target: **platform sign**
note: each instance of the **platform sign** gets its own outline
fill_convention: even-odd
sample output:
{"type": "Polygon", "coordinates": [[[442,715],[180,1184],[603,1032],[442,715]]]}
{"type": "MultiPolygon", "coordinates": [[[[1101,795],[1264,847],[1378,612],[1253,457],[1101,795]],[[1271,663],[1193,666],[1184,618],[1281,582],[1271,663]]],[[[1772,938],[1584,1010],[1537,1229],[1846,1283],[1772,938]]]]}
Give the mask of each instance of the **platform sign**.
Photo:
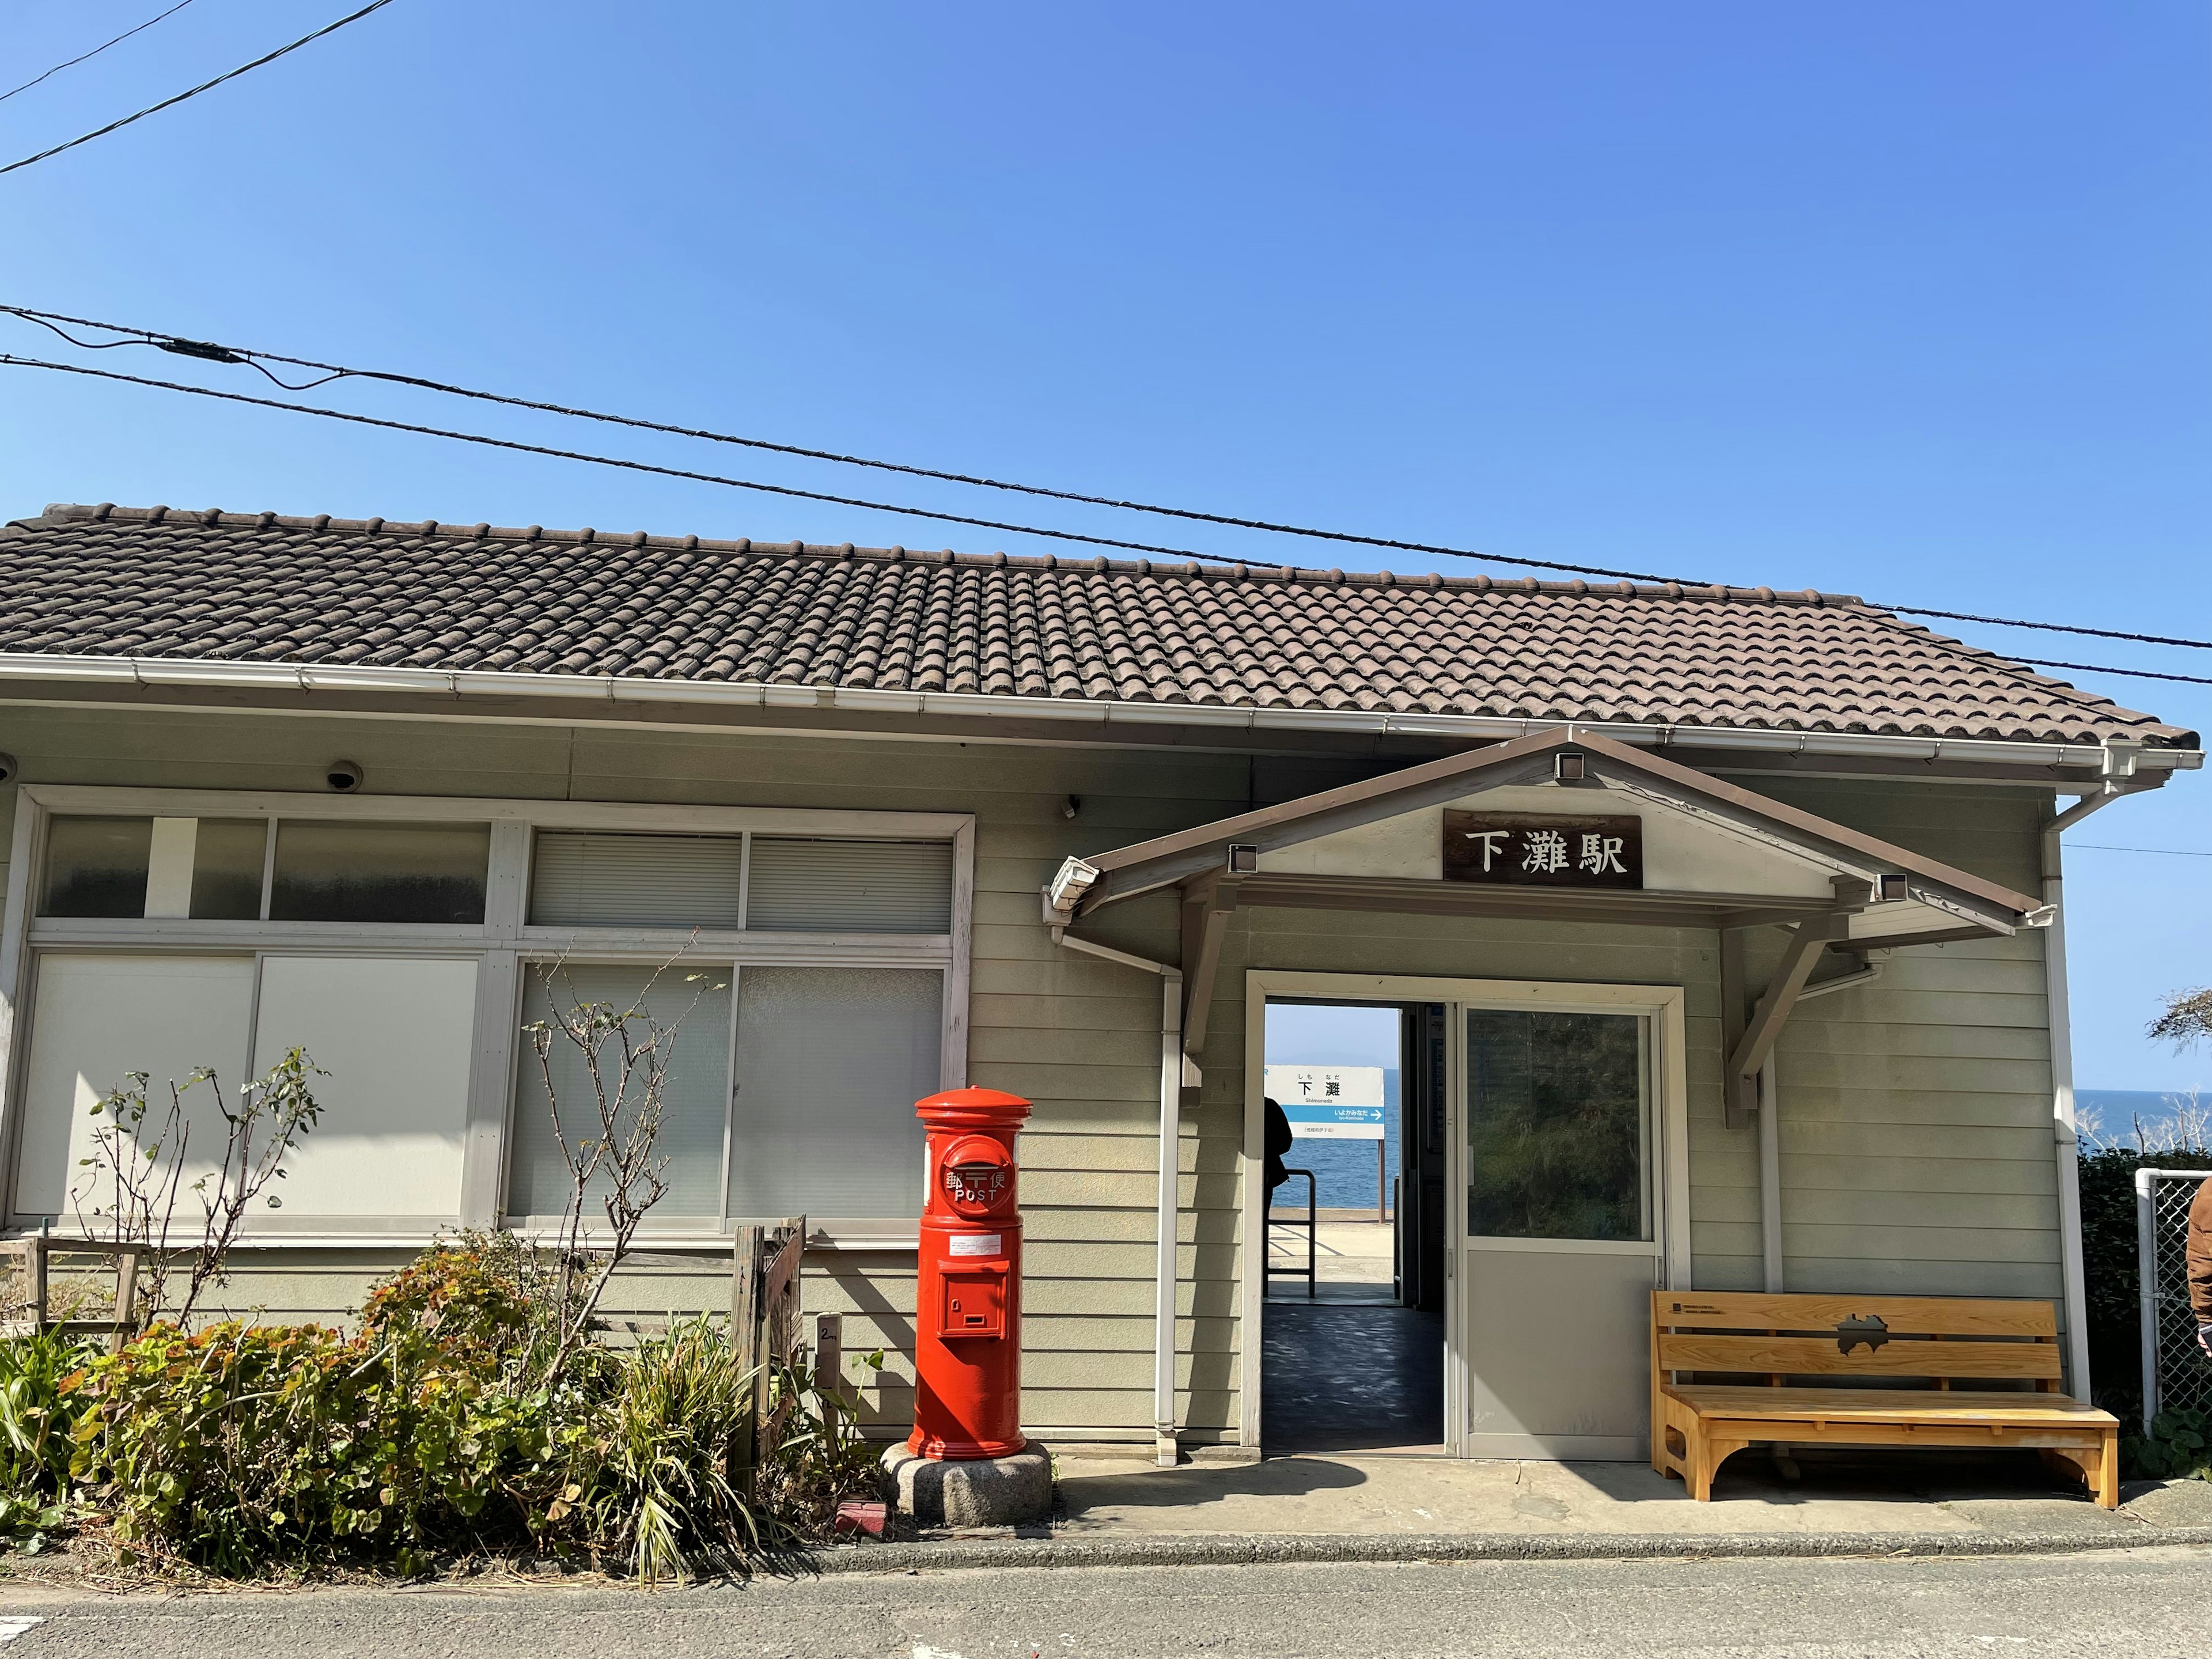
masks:
{"type": "Polygon", "coordinates": [[[1340,1067],[1271,1065],[1265,1066],[1265,1093],[1283,1107],[1295,1139],[1384,1139],[1384,1068],[1366,1066],[1340,1067]]]}

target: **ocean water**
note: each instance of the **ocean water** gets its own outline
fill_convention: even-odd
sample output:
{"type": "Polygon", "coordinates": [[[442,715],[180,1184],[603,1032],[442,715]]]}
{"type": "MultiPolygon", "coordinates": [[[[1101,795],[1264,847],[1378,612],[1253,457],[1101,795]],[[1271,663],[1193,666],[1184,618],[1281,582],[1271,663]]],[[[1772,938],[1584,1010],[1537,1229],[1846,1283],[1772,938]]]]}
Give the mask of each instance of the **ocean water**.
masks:
{"type": "Polygon", "coordinates": [[[2076,1113],[2084,1140],[2094,1145],[2137,1144],[2138,1133],[2150,1145],[2170,1144],[2180,1137],[2201,1143],[2212,1134],[2212,1085],[2202,1091],[2124,1091],[2076,1088],[2076,1113]]]}

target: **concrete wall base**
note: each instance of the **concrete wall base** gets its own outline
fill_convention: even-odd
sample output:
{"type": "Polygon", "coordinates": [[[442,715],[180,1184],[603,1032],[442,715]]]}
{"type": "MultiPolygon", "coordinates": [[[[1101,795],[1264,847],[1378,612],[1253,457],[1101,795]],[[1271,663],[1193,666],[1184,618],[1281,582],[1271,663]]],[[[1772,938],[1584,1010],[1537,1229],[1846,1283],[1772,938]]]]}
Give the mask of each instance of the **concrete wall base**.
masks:
{"type": "Polygon", "coordinates": [[[1017,1525],[1047,1518],[1052,1502],[1052,1464],[1049,1454],[1033,1445],[1012,1456],[970,1461],[933,1460],[916,1455],[902,1443],[887,1448],[881,1459],[884,1497],[920,1523],[959,1526],[1017,1525]]]}

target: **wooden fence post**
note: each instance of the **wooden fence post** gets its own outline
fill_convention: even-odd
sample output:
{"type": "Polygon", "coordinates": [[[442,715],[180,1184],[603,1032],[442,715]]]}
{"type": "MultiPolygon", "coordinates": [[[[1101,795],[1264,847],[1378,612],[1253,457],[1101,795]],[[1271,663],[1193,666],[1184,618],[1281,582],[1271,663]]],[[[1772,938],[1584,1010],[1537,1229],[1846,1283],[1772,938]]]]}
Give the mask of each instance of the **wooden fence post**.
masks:
{"type": "Polygon", "coordinates": [[[841,1411],[834,1397],[843,1387],[842,1327],[842,1314],[825,1313],[817,1316],[814,1370],[817,1389],[825,1391],[823,1415],[824,1438],[830,1447],[835,1444],[841,1411]]]}
{"type": "Polygon", "coordinates": [[[110,1352],[117,1354],[128,1340],[134,1322],[141,1251],[136,1249],[129,1249],[119,1252],[117,1258],[117,1285],[114,1315],[115,1323],[110,1336],[110,1352]]]}
{"type": "Polygon", "coordinates": [[[729,1341],[741,1374],[754,1373],[753,1381],[747,1383],[753,1406],[738,1436],[739,1443],[732,1449],[732,1482],[749,1502],[753,1495],[758,1430],[758,1370],[761,1361],[759,1296],[763,1238],[762,1228],[755,1225],[737,1228],[732,1249],[729,1341]]]}

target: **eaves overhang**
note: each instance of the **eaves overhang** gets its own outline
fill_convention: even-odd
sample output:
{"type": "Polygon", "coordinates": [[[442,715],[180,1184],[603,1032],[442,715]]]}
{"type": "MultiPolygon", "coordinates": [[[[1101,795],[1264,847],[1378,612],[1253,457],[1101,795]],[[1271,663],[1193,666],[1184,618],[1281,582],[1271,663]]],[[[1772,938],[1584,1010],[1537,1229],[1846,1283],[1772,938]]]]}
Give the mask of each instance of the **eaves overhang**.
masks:
{"type": "Polygon", "coordinates": [[[1163,729],[1244,735],[1316,733],[1491,744],[1553,734],[1587,734],[1632,748],[1917,763],[1936,767],[2034,769],[2115,779],[2200,768],[2203,751],[2119,741],[2057,743],[1869,732],[1595,721],[1339,708],[1308,708],[886,690],[833,685],[373,665],[33,653],[0,653],[0,686],[132,686],[151,692],[195,688],[512,702],[520,700],[567,704],[562,718],[589,718],[591,706],[836,710],[850,715],[934,719],[950,722],[1038,723],[1080,738],[1085,731],[1163,729]]]}

